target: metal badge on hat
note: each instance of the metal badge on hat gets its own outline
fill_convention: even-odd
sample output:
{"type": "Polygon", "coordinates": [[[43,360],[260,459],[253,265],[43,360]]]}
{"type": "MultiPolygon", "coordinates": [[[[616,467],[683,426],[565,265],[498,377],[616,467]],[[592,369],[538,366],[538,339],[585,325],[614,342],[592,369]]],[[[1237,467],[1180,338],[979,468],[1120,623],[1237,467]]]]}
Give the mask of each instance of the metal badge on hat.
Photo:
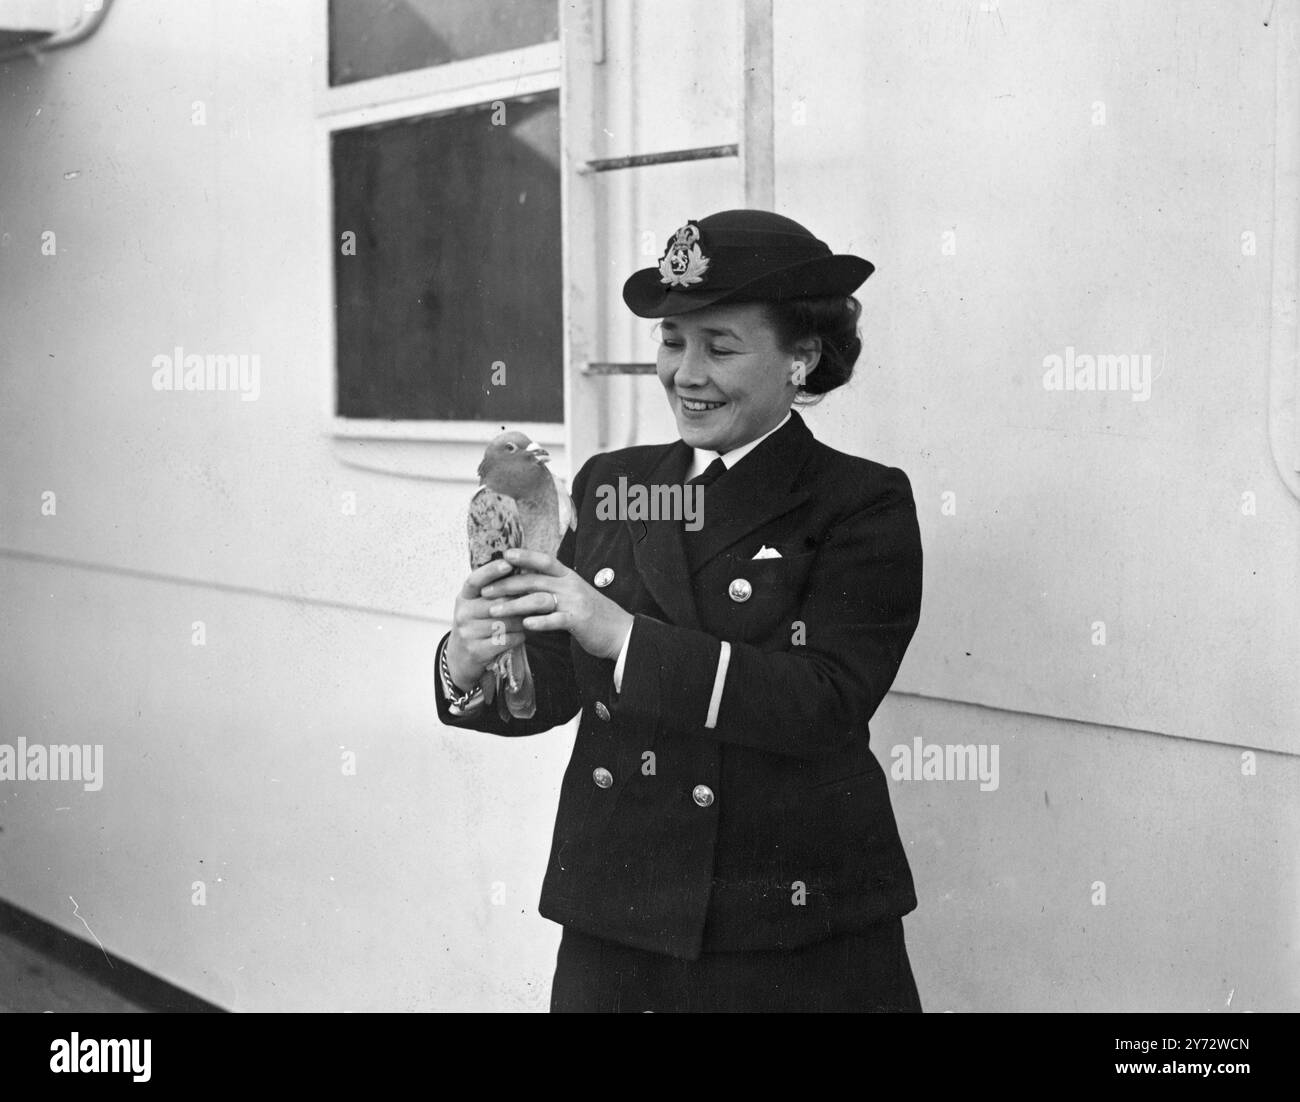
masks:
{"type": "Polygon", "coordinates": [[[710,265],[710,258],[703,254],[699,243],[700,231],[696,224],[688,222],[677,230],[673,239],[659,263],[661,282],[673,286],[687,287],[701,282],[710,265]]]}

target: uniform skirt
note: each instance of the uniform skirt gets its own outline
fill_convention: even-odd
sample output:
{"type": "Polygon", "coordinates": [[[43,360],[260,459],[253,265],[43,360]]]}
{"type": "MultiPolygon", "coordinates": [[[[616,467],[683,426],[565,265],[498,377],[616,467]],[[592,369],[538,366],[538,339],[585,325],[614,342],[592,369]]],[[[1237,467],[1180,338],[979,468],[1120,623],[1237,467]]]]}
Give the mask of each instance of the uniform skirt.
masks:
{"type": "Polygon", "coordinates": [[[558,952],[550,1012],[921,1012],[921,1007],[905,946],[902,920],[894,917],[860,931],[789,950],[706,953],[693,962],[628,947],[565,928],[558,952]]]}

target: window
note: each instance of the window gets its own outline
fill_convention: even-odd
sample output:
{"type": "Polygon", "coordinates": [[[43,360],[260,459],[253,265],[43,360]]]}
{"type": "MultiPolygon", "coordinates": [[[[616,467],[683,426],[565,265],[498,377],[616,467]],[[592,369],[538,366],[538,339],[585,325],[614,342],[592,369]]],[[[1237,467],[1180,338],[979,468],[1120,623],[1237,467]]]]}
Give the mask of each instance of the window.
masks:
{"type": "Polygon", "coordinates": [[[328,359],[330,432],[341,438],[482,442],[501,423],[520,428],[544,444],[563,444],[564,370],[558,4],[555,0],[403,0],[329,0],[318,30],[328,62],[319,64],[316,93],[321,171],[329,207],[328,359]]]}
{"type": "Polygon", "coordinates": [[[335,131],[332,146],[335,241],[355,234],[355,253],[335,257],[337,412],[342,417],[430,420],[559,421],[563,418],[558,96],[552,91],[524,100],[499,101],[450,113],[335,131]]]}
{"type": "Polygon", "coordinates": [[[329,79],[332,86],[424,68],[542,43],[559,41],[557,0],[371,0],[329,0],[329,79]]]}

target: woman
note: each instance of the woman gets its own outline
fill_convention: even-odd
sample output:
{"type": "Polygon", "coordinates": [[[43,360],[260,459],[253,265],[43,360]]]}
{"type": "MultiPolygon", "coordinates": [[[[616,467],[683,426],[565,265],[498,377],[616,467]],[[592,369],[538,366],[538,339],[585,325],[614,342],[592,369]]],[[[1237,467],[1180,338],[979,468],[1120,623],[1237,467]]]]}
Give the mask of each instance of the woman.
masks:
{"type": "Polygon", "coordinates": [[[734,209],[684,225],[672,238],[658,266],[631,275],[622,294],[635,315],[661,319],[657,369],[682,438],[671,445],[635,447],[590,458],[572,482],[579,521],[554,556],[518,550],[471,573],[456,600],[453,629],[440,645],[439,715],[444,722],[501,735],[529,735],[560,725],[582,710],[577,739],[563,785],[539,913],[563,925],[551,1010],[921,1010],[904,945],[901,917],[917,905],[881,768],[868,746],[868,722],[891,684],[917,623],[921,592],[921,548],[909,482],[902,471],[836,451],[816,441],[793,406],[847,383],[859,353],[857,289],[874,268],[862,258],[835,254],[803,226],[770,212],[734,209]],[[538,704],[532,719],[501,719],[471,687],[495,655],[525,640],[538,704]],[[703,519],[612,516],[610,505],[635,487],[686,507],[702,495],[703,519]]]}

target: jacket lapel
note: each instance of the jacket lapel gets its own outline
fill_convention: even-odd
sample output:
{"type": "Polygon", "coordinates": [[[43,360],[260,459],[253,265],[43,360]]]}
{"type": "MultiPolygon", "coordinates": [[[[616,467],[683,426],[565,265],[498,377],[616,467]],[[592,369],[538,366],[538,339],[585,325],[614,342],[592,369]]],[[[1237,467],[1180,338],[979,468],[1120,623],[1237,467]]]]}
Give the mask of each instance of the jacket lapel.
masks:
{"type": "Polygon", "coordinates": [[[792,488],[808,456],[813,437],[798,413],[792,413],[789,422],[763,442],[714,484],[706,487],[703,494],[703,527],[693,535],[696,571],[754,531],[804,503],[810,496],[809,491],[797,491],[792,488]]]}
{"type": "MultiPolygon", "coordinates": [[[[691,587],[687,582],[690,572],[682,538],[681,522],[671,520],[624,520],[632,541],[633,555],[642,581],[650,595],[673,623],[697,629],[701,626],[691,587]]],[[[679,439],[665,448],[647,469],[623,471],[631,481],[645,486],[683,484],[693,455],[692,449],[679,439]]]]}
{"type": "MultiPolygon", "coordinates": [[[[768,438],[714,484],[703,488],[703,527],[694,534],[697,570],[757,529],[804,503],[811,494],[791,489],[807,459],[813,437],[798,413],[792,413],[789,423],[768,438]]],[[[672,622],[698,630],[701,625],[692,587],[687,580],[693,574],[685,551],[681,520],[624,521],[632,540],[634,559],[646,589],[672,622]]],[[[646,486],[684,484],[693,450],[681,440],[667,446],[645,470],[623,470],[629,479],[646,486]]]]}

